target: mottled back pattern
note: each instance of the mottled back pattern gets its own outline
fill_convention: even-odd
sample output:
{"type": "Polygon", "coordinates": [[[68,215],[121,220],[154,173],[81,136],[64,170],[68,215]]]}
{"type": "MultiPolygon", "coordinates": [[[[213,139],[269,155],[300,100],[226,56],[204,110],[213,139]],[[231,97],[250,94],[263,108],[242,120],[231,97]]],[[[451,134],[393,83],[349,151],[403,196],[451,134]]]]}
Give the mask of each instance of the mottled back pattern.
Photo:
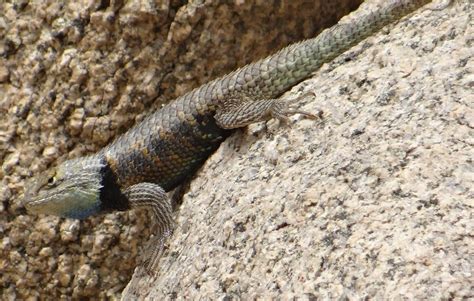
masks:
{"type": "Polygon", "coordinates": [[[195,172],[210,154],[216,150],[220,144],[231,132],[218,127],[213,116],[215,112],[208,107],[197,108],[196,103],[191,102],[191,98],[187,97],[163,108],[147,118],[141,123],[119,138],[103,151],[104,155],[112,170],[116,173],[120,186],[127,187],[142,182],[156,183],[166,191],[170,191],[195,172]],[[199,113],[207,110],[207,114],[199,113]]]}

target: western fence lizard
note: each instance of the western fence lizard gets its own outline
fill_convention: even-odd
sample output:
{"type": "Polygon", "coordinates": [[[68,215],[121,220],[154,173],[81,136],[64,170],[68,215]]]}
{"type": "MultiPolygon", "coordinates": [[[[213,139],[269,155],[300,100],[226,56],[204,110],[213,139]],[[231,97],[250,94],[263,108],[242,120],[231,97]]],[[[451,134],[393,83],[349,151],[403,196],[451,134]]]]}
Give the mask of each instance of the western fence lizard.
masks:
{"type": "Polygon", "coordinates": [[[149,243],[146,259],[143,264],[148,271],[153,271],[160,257],[165,239],[172,233],[173,224],[171,203],[166,193],[177,187],[198,169],[203,163],[235,129],[253,123],[273,118],[285,120],[291,115],[298,113],[311,117],[316,116],[289,106],[285,100],[277,98],[291,87],[308,77],[323,64],[331,60],[387,24],[397,20],[429,2],[428,0],[391,0],[376,10],[358,16],[324,31],[317,37],[294,44],[273,55],[246,66],[202,86],[176,99],[149,116],[97,153],[89,156],[66,161],[34,178],[26,187],[24,204],[29,212],[48,214],[81,219],[95,214],[141,207],[151,209],[157,225],[154,237],[149,243]]]}

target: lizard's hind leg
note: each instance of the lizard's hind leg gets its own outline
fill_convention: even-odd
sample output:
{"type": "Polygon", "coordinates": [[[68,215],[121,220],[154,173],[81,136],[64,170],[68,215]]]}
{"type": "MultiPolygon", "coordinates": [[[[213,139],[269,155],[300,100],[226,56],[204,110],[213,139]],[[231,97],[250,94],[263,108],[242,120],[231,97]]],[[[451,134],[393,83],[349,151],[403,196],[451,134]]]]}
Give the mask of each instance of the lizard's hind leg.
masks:
{"type": "Polygon", "coordinates": [[[272,118],[276,118],[287,123],[289,122],[289,116],[296,114],[301,114],[308,118],[315,119],[321,117],[321,114],[315,115],[306,111],[301,110],[294,108],[295,103],[309,96],[314,96],[314,93],[309,92],[292,99],[271,99],[253,100],[248,98],[240,99],[229,99],[218,109],[215,116],[218,126],[219,126],[225,129],[231,129],[243,127],[253,123],[268,120],[272,118]]]}

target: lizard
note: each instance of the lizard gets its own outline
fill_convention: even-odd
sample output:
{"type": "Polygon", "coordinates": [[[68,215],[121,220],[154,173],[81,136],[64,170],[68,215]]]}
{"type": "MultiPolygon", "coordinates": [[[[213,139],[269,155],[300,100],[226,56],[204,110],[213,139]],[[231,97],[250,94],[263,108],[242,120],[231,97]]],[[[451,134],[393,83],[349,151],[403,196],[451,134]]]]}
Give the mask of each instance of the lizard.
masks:
{"type": "Polygon", "coordinates": [[[83,219],[93,215],[139,208],[149,209],[155,223],[154,232],[148,243],[140,266],[152,273],[156,268],[166,240],[172,233],[174,225],[172,203],[167,193],[178,187],[200,168],[204,162],[219,146],[222,142],[238,128],[273,118],[288,121],[289,115],[300,114],[313,119],[317,116],[294,107],[294,103],[302,97],[291,100],[279,97],[292,87],[307,78],[322,66],[386,25],[396,21],[431,1],[427,0],[390,0],[375,9],[322,31],[317,37],[293,44],[272,55],[245,66],[199,87],[177,98],[148,116],[95,154],[67,160],[41,173],[26,183],[23,203],[29,213],[55,215],[68,218],[83,219]]]}

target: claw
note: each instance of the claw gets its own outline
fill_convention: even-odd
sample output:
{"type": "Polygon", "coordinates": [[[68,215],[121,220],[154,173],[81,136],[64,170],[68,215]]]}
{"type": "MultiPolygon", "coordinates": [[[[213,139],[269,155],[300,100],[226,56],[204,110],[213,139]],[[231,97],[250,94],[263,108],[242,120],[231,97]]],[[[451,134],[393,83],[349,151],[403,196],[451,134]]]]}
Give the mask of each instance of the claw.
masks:
{"type": "Polygon", "coordinates": [[[302,110],[300,110],[294,107],[300,101],[308,97],[315,97],[316,95],[314,91],[309,91],[295,98],[286,100],[287,99],[282,100],[287,102],[287,104],[281,103],[283,105],[275,105],[273,108],[271,113],[273,117],[277,118],[287,123],[289,122],[288,116],[296,114],[300,114],[310,119],[322,119],[323,112],[320,110],[315,114],[302,110]]]}

